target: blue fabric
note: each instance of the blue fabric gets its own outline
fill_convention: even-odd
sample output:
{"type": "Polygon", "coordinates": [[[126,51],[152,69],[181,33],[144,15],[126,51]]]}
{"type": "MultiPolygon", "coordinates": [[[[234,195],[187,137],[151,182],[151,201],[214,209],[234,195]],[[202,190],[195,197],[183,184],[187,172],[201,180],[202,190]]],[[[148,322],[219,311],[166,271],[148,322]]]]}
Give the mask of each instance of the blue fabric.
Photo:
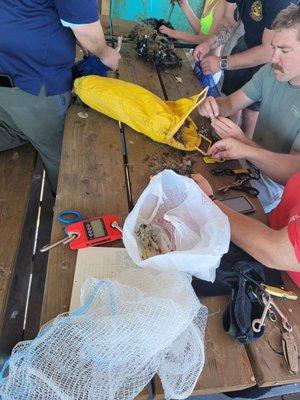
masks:
{"type": "Polygon", "coordinates": [[[104,64],[102,62],[97,56],[93,55],[85,55],[83,59],[74,64],[73,71],[73,79],[75,79],[84,76],[90,75],[94,75],[107,76],[107,72],[109,71],[109,68],[104,64]]]}
{"type": "Polygon", "coordinates": [[[205,75],[202,70],[202,68],[200,64],[200,62],[196,62],[194,69],[194,72],[202,88],[209,87],[207,95],[209,96],[216,97],[220,97],[221,95],[217,85],[216,85],[213,77],[212,74],[209,74],[205,75]]]}
{"type": "Polygon", "coordinates": [[[98,0],[0,0],[0,73],[11,75],[16,86],[33,95],[38,95],[42,86],[45,85],[47,95],[55,95],[64,93],[70,90],[72,85],[72,67],[75,57],[75,37],[71,29],[63,26],[61,19],[72,24],[85,24],[94,22],[99,19],[98,0]]]}

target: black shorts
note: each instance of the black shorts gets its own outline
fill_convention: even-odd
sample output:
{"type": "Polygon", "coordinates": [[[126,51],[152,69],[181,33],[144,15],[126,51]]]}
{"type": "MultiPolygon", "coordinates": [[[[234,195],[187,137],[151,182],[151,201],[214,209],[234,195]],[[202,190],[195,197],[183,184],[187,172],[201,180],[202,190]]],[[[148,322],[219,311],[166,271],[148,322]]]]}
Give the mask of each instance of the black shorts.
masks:
{"type": "MultiPolygon", "coordinates": [[[[226,95],[229,95],[233,93],[238,90],[246,84],[259,69],[262,65],[253,67],[234,70],[226,70],[224,74],[224,79],[222,88],[222,92],[226,95]]],[[[238,39],[237,45],[232,50],[231,54],[236,54],[248,50],[248,48],[246,44],[243,36],[238,39]]],[[[259,111],[260,107],[260,102],[256,102],[246,108],[248,108],[254,111],[259,111]]]]}

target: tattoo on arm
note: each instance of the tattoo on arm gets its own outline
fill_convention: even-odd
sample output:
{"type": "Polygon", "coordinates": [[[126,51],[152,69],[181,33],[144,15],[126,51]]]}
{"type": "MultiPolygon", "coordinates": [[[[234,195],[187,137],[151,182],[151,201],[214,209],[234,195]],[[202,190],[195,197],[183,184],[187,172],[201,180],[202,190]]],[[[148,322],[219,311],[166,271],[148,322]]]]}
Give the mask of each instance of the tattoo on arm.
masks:
{"type": "Polygon", "coordinates": [[[225,43],[230,39],[234,32],[236,28],[236,23],[232,23],[234,24],[226,25],[221,24],[216,31],[214,37],[211,48],[213,49],[216,48],[225,43]]]}

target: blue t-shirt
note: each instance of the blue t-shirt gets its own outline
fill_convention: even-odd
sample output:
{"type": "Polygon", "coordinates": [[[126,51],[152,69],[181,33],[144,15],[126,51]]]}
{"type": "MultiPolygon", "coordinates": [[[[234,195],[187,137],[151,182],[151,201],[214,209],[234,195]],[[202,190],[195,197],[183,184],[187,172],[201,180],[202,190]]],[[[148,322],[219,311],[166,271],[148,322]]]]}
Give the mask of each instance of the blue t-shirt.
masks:
{"type": "Polygon", "coordinates": [[[71,29],[63,26],[62,20],[72,24],[85,24],[94,22],[99,19],[98,0],[0,0],[0,74],[10,74],[16,86],[34,95],[38,95],[43,84],[46,88],[47,95],[54,95],[63,93],[71,89],[72,81],[72,67],[75,57],[75,37],[71,29]]]}
{"type": "Polygon", "coordinates": [[[244,36],[248,49],[260,45],[261,46],[263,33],[265,28],[272,29],[271,26],[275,18],[279,12],[287,7],[292,3],[297,3],[298,0],[226,0],[228,3],[237,3],[238,14],[244,25],[245,34],[244,36]]]}

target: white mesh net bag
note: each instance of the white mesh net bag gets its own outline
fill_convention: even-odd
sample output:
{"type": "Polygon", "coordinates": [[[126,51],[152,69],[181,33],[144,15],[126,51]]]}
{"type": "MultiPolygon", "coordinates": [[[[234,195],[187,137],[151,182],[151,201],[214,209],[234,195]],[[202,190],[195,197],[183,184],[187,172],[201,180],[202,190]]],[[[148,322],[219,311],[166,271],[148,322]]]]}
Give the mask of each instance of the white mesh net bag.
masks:
{"type": "Polygon", "coordinates": [[[81,294],[82,307],[71,313],[59,316],[52,322],[45,326],[33,341],[21,342],[14,348],[8,367],[4,370],[0,385],[0,395],[3,400],[74,400],[122,400],[133,399],[151,379],[156,372],[160,375],[164,389],[166,398],[183,399],[190,395],[202,369],[204,361],[204,333],[207,316],[207,308],[201,305],[194,293],[187,274],[179,272],[161,272],[150,269],[132,270],[125,270],[112,280],[102,280],[90,279],[86,281],[81,294]]]}

